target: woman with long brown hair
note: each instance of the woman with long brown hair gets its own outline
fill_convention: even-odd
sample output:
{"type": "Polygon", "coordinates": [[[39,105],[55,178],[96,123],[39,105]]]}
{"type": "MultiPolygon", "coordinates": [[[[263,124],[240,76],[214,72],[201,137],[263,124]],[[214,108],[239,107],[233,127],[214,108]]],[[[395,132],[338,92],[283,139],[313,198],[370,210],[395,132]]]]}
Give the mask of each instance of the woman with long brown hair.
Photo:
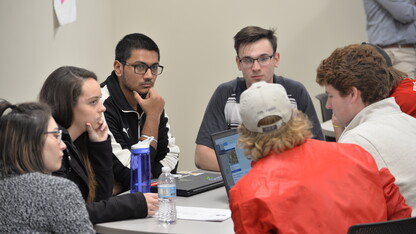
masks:
{"type": "Polygon", "coordinates": [[[49,75],[41,89],[39,97],[40,101],[48,104],[52,110],[52,114],[63,131],[62,138],[68,148],[65,152],[62,168],[55,175],[65,177],[75,182],[79,187],[86,202],[91,221],[95,223],[106,222],[134,218],[140,218],[152,215],[157,211],[157,194],[132,193],[113,197],[113,189],[115,182],[121,184],[123,191],[128,191],[130,184],[130,170],[122,165],[112,153],[111,143],[108,133],[108,127],[103,118],[103,113],[106,109],[101,101],[101,90],[94,73],[82,68],[65,66],[57,69],[49,75]]]}

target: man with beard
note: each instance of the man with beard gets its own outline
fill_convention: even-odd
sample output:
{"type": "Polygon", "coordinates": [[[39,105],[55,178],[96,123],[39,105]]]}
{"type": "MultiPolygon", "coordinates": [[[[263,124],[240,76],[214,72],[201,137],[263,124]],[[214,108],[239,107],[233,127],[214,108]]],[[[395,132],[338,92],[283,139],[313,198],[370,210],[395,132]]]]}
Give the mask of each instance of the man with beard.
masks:
{"type": "Polygon", "coordinates": [[[164,110],[165,101],[156,91],[153,87],[157,78],[163,71],[163,66],[159,64],[160,58],[160,54],[158,46],[152,39],[145,35],[138,33],[133,33],[127,35],[119,41],[116,47],[115,54],[114,69],[111,74],[101,85],[104,104],[107,110],[105,113],[105,118],[108,124],[112,142],[113,152],[124,166],[130,167],[130,150],[131,146],[150,137],[154,138],[150,145],[151,170],[152,178],[157,178],[161,173],[161,167],[168,166],[176,173],[179,156],[179,148],[175,143],[175,138],[171,136],[168,118],[164,110]]]}

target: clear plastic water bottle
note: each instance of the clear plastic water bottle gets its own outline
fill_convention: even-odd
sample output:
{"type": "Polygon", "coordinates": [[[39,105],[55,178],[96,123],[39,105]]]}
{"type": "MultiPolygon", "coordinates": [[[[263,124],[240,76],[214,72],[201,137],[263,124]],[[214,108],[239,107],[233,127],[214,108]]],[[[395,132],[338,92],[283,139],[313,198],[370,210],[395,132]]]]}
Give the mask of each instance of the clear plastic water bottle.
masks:
{"type": "Polygon", "coordinates": [[[177,218],[176,207],[176,182],[174,176],[170,173],[171,169],[168,167],[162,167],[162,173],[158,180],[158,193],[159,209],[158,214],[159,218],[159,222],[163,224],[168,224],[175,223],[177,218]]]}
{"type": "Polygon", "coordinates": [[[143,141],[140,141],[136,144],[131,147],[131,160],[130,164],[131,170],[131,185],[130,189],[131,193],[137,192],[148,193],[150,192],[151,177],[150,158],[150,151],[149,147],[150,143],[153,138],[148,139],[143,141]]]}

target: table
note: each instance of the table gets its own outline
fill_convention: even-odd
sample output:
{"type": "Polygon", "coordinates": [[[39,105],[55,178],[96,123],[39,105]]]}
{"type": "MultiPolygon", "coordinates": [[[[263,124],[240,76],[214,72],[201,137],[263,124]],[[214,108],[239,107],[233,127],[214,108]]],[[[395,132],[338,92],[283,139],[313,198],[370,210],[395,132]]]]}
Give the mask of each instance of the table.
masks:
{"type": "MultiPolygon", "coordinates": [[[[157,218],[144,218],[142,219],[136,219],[121,221],[96,224],[95,229],[97,233],[106,234],[106,233],[119,234],[148,233],[175,233],[192,234],[196,233],[201,234],[223,234],[234,233],[232,219],[230,218],[222,222],[195,221],[189,220],[180,220],[178,219],[176,224],[166,225],[159,224],[157,218]]],[[[214,208],[229,208],[228,198],[224,187],[220,187],[213,190],[202,193],[189,197],[177,197],[176,202],[178,206],[180,206],[214,208]]]]}
{"type": "Polygon", "coordinates": [[[322,131],[325,136],[334,137],[335,137],[334,129],[332,124],[332,120],[327,120],[329,121],[326,121],[322,123],[321,124],[322,131]]]}

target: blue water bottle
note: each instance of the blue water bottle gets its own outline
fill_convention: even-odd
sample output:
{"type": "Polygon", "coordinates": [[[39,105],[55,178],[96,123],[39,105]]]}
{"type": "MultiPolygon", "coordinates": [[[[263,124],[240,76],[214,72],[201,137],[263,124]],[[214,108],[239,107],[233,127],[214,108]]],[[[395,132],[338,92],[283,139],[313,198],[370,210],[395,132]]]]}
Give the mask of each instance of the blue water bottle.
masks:
{"type": "Polygon", "coordinates": [[[130,189],[131,193],[137,192],[148,193],[150,192],[151,182],[151,177],[150,154],[150,143],[153,139],[153,137],[150,137],[144,141],[140,141],[136,144],[131,147],[131,160],[130,164],[131,172],[131,187],[130,189]]]}

